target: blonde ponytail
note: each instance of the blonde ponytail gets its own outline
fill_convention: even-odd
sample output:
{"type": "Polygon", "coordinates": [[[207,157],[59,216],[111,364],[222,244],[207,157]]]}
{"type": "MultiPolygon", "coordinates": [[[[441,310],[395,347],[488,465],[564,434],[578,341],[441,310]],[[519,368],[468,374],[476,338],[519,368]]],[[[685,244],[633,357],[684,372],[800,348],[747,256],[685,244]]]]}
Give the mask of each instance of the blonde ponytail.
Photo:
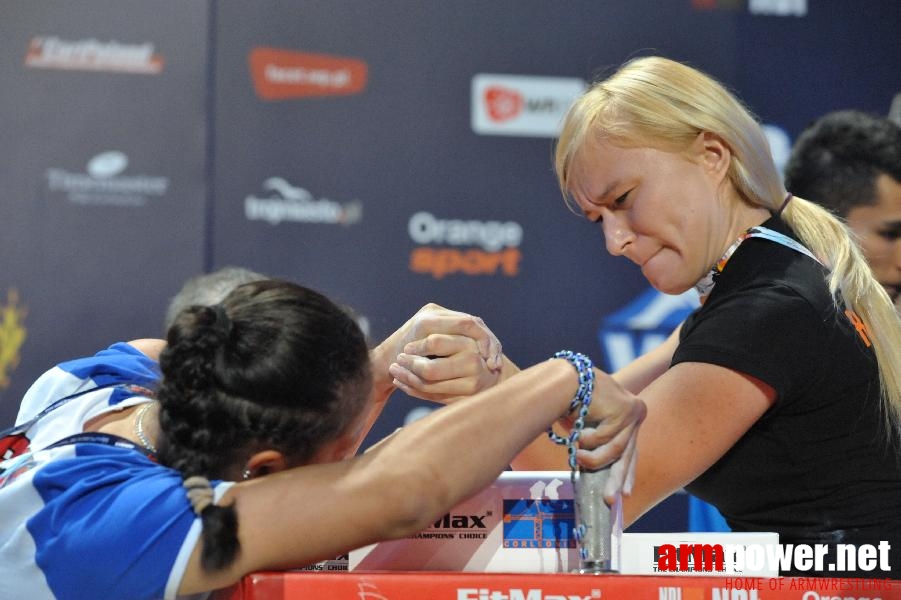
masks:
{"type": "Polygon", "coordinates": [[[883,396],[887,428],[901,437],[901,319],[888,294],[875,278],[849,227],[828,211],[817,204],[796,197],[788,205],[782,215],[801,241],[830,271],[828,282],[830,291],[836,299],[841,299],[845,307],[852,312],[849,317],[856,326],[864,329],[863,334],[872,345],[879,367],[881,390],[883,396]]]}

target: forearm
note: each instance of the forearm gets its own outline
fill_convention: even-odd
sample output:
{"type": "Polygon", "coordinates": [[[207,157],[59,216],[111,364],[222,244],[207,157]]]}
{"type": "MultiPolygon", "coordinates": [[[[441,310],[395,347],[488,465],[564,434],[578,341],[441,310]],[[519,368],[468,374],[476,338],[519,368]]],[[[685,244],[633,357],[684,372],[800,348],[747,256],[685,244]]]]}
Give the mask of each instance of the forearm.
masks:
{"type": "Polygon", "coordinates": [[[388,371],[389,365],[396,360],[398,340],[394,339],[400,335],[396,332],[371,350],[369,354],[373,381],[372,393],[369,398],[376,403],[384,403],[396,389],[392,377],[388,371]]]}
{"type": "Polygon", "coordinates": [[[399,537],[417,532],[454,505],[493,482],[518,451],[565,412],[579,384],[573,367],[563,360],[551,360],[526,370],[507,382],[437,411],[401,430],[370,452],[340,463],[305,466],[236,485],[227,494],[224,502],[236,502],[242,551],[237,562],[223,572],[205,573],[196,564],[199,545],[179,592],[189,593],[229,584],[247,572],[300,566],[379,540],[399,537]]]}
{"type": "Polygon", "coordinates": [[[514,470],[541,471],[569,470],[567,449],[563,446],[553,443],[549,438],[546,432],[542,432],[527,446],[512,459],[510,465],[514,470]]]}
{"type": "Polygon", "coordinates": [[[614,379],[634,394],[638,394],[666,371],[670,365],[679,340],[680,324],[662,344],[640,356],[613,374],[614,379]]]}
{"type": "Polygon", "coordinates": [[[573,367],[561,359],[545,362],[525,370],[501,384],[439,410],[427,417],[408,426],[373,452],[371,458],[387,470],[393,470],[400,463],[408,466],[411,472],[409,476],[418,480],[423,497],[430,499],[430,507],[423,507],[425,524],[431,517],[492,482],[510,463],[516,454],[566,411],[579,383],[573,367]]]}

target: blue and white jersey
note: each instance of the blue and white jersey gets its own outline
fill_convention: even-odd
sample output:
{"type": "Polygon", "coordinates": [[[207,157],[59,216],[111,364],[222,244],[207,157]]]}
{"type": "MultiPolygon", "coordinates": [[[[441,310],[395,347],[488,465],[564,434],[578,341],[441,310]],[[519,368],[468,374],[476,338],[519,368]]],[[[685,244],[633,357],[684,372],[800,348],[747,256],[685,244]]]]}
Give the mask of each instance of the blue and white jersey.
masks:
{"type": "MultiPolygon", "coordinates": [[[[92,357],[62,363],[42,375],[24,397],[16,424],[26,423],[55,402],[74,394],[80,394],[43,416],[27,432],[31,451],[0,463],[0,600],[130,598],[175,598],[188,559],[201,533],[201,522],[193,512],[177,471],[158,465],[129,444],[74,443],[47,449],[55,442],[82,431],[85,423],[98,415],[148,401],[138,391],[117,385],[132,384],[152,389],[159,380],[157,364],[128,344],[118,343],[92,357]]],[[[220,499],[231,483],[214,482],[216,500],[220,499]]]]}

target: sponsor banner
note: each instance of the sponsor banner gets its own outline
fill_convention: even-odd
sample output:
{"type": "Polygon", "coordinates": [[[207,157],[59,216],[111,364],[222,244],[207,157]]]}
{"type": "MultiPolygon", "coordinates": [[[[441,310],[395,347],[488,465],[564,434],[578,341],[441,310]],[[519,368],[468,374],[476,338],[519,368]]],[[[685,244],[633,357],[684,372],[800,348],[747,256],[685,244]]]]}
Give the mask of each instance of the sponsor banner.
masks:
{"type": "Polygon", "coordinates": [[[128,175],[124,173],[129,164],[129,157],[119,150],[110,150],[96,155],[88,161],[84,172],[73,172],[54,167],[48,168],[45,172],[47,190],[53,194],[61,194],[74,204],[129,206],[141,206],[147,203],[148,199],[165,196],[170,184],[169,177],[146,175],[128,175]]]}
{"type": "Polygon", "coordinates": [[[478,573],[406,573],[370,572],[317,573],[288,572],[251,574],[243,579],[240,585],[215,593],[211,600],[287,600],[301,598],[327,598],[331,600],[516,600],[883,600],[901,600],[901,581],[882,579],[796,578],[769,578],[739,579],[719,577],[701,578],[611,575],[478,573]]]}
{"type": "Polygon", "coordinates": [[[259,47],[252,50],[249,57],[251,76],[256,94],[264,100],[284,100],[311,97],[352,95],[361,93],[367,85],[368,69],[367,63],[359,59],[270,48],[259,47]]]}
{"type": "Polygon", "coordinates": [[[440,279],[450,275],[515,277],[519,274],[522,255],[519,248],[523,239],[523,226],[515,221],[444,219],[426,211],[421,211],[412,215],[408,222],[408,233],[412,241],[420,245],[411,252],[409,267],[412,272],[440,279]]]}
{"type": "Polygon", "coordinates": [[[157,75],[162,72],[165,60],[155,50],[154,44],[150,42],[128,43],[115,40],[101,41],[93,38],[76,40],[68,40],[55,36],[50,35],[32,37],[25,56],[25,66],[32,68],[89,71],[99,71],[157,75]]]}
{"type": "Polygon", "coordinates": [[[807,15],[808,9],[808,0],[747,0],[748,12],[753,15],[787,17],[803,17],[807,15]]]}
{"type": "Polygon", "coordinates": [[[244,203],[245,218],[250,221],[264,221],[276,226],[284,222],[347,225],[359,224],[362,219],[362,203],[356,199],[345,202],[340,202],[323,197],[317,199],[308,190],[293,185],[284,178],[275,176],[266,179],[262,184],[263,196],[251,195],[246,197],[244,203]]]}
{"type": "Polygon", "coordinates": [[[496,135],[542,137],[556,137],[559,133],[563,118],[570,105],[586,88],[585,81],[575,78],[489,74],[478,74],[473,77],[471,87],[471,125],[474,132],[483,135],[496,135]]]}
{"type": "Polygon", "coordinates": [[[25,391],[42,372],[57,362],[99,350],[117,340],[160,336],[165,304],[187,277],[203,272],[209,247],[206,241],[208,130],[213,120],[207,113],[209,74],[208,21],[212,12],[208,3],[93,0],[82,2],[3,3],[0,42],[6,60],[0,68],[3,93],[0,103],[5,143],[0,160],[5,185],[0,206],[0,252],[6,260],[0,283],[0,307],[6,325],[0,325],[0,362],[4,383],[0,390],[0,427],[12,424],[25,391]],[[15,302],[7,294],[12,287],[19,291],[15,302]],[[23,344],[20,327],[28,329],[23,344]]]}
{"type": "Polygon", "coordinates": [[[802,17],[808,14],[807,0],[691,0],[691,7],[696,10],[720,10],[745,11],[754,15],[785,17],[802,17]]]}
{"type": "Polygon", "coordinates": [[[569,472],[541,471],[509,471],[502,474],[494,484],[457,505],[426,528],[405,538],[382,542],[350,551],[349,570],[459,571],[474,572],[548,572],[573,570],[579,562],[573,530],[575,518],[572,486],[569,472]]]}

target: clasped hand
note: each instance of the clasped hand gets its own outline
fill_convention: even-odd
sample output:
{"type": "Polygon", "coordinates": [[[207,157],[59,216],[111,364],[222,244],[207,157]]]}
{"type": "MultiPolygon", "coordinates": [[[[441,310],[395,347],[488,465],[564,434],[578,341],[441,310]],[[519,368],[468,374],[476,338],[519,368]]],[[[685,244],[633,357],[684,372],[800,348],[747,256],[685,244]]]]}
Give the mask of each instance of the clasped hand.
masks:
{"type": "MultiPolygon", "coordinates": [[[[479,317],[429,304],[418,312],[386,342],[397,352],[388,369],[394,385],[413,397],[448,403],[457,398],[472,395],[514,375],[520,370],[503,355],[500,342],[479,317]]],[[[612,466],[604,496],[611,502],[617,492],[630,493],[635,474],[637,434],[646,413],[645,403],[622,386],[608,374],[595,368],[595,387],[592,405],[580,437],[576,458],[579,465],[591,470],[612,466]]],[[[547,460],[541,467],[547,469],[567,469],[568,465],[547,460]]],[[[571,418],[563,417],[560,424],[569,430],[574,425],[571,418]]]]}
{"type": "MultiPolygon", "coordinates": [[[[612,502],[618,490],[627,496],[632,490],[637,459],[637,440],[639,428],[646,415],[647,409],[643,401],[627,390],[607,373],[595,369],[594,394],[586,421],[586,425],[580,434],[576,456],[577,463],[585,469],[594,470],[610,466],[611,468],[604,494],[608,502],[612,502]]],[[[572,416],[567,416],[561,421],[568,429],[572,427],[572,416]]]]}
{"type": "Polygon", "coordinates": [[[471,395],[494,385],[501,379],[503,359],[501,343],[480,318],[466,313],[455,311],[431,303],[424,306],[378,347],[378,354],[387,366],[384,370],[393,378],[392,384],[411,396],[431,401],[448,402],[458,397],[471,395]]]}

